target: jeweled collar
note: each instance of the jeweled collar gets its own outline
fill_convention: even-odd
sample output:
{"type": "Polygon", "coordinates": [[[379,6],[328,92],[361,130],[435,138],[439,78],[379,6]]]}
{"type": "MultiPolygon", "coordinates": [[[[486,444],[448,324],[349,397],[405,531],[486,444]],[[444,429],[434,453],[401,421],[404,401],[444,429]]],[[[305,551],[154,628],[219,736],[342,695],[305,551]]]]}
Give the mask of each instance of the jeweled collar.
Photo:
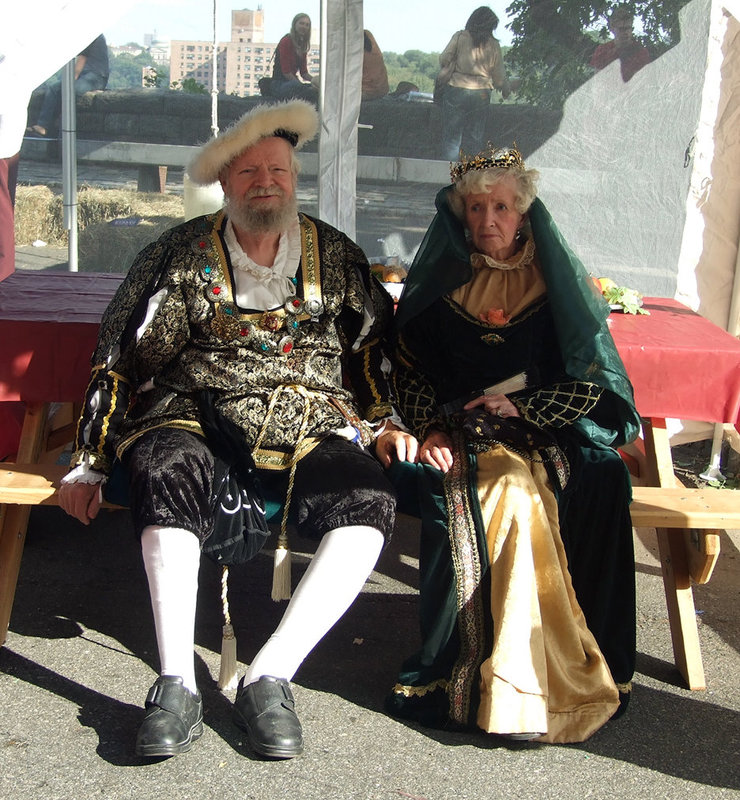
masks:
{"type": "Polygon", "coordinates": [[[299,215],[302,273],[302,298],[295,293],[288,298],[282,307],[268,311],[244,312],[236,305],[223,242],[221,237],[225,223],[223,211],[214,220],[212,233],[198,236],[191,243],[192,250],[199,255],[199,271],[206,299],[213,305],[211,329],[215,335],[226,341],[233,341],[269,355],[287,355],[292,351],[300,323],[310,320],[315,322],[324,310],[321,283],[321,266],[316,225],[304,215],[299,215]]]}
{"type": "Polygon", "coordinates": [[[530,266],[534,259],[535,251],[534,241],[529,237],[524,244],[511,258],[503,260],[497,260],[492,257],[482,253],[472,253],[470,258],[471,264],[474,270],[479,270],[487,267],[488,268],[504,270],[522,269],[530,266]]]}

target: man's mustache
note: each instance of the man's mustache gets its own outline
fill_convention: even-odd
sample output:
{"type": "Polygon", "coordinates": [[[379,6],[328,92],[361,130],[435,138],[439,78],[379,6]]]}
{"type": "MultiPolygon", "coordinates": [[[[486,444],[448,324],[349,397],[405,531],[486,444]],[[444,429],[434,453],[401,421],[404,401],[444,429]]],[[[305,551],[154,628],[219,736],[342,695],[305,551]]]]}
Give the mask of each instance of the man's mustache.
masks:
{"type": "Polygon", "coordinates": [[[273,186],[264,188],[256,188],[248,191],[245,196],[246,199],[250,199],[254,197],[269,196],[273,196],[284,197],[286,192],[279,187],[280,186],[274,185],[273,186]]]}

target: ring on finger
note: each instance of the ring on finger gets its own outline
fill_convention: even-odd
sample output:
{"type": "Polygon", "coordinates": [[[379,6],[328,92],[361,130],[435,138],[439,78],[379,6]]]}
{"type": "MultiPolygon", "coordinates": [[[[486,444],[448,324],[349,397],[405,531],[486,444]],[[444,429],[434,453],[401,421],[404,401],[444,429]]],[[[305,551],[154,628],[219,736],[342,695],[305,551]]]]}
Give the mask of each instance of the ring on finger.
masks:
{"type": "Polygon", "coordinates": [[[496,416],[501,417],[503,417],[503,412],[501,408],[498,408],[495,413],[496,413],[496,416]]]}

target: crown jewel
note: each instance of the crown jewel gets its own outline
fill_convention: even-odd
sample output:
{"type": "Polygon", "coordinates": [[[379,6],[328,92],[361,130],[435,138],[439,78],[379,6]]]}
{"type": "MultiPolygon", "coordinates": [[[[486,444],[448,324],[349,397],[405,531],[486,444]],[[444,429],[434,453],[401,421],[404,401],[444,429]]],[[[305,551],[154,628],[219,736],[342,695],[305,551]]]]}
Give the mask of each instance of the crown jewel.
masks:
{"type": "Polygon", "coordinates": [[[513,168],[524,169],[525,165],[521,154],[515,147],[495,148],[489,142],[488,147],[472,158],[463,153],[460,162],[451,164],[450,172],[452,183],[460,180],[464,174],[471,170],[483,170],[493,168],[513,168]]]}

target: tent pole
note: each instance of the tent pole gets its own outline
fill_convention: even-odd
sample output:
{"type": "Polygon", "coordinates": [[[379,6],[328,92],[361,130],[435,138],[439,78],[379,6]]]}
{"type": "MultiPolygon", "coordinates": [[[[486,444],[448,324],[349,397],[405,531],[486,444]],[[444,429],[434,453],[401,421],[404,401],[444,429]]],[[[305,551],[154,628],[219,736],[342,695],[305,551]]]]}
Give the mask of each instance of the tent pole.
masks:
{"type": "Polygon", "coordinates": [[[68,233],[68,268],[70,272],[78,272],[78,231],[77,208],[77,172],[76,149],[76,109],[74,83],[75,58],[64,65],[62,76],[62,122],[61,126],[62,142],[63,206],[63,224],[68,233]]]}
{"type": "MultiPolygon", "coordinates": [[[[324,104],[326,81],[326,76],[328,29],[328,0],[320,0],[320,30],[319,89],[318,108],[320,124],[319,128],[318,151],[320,163],[323,154],[322,141],[325,140],[323,125],[324,117],[324,104]]],[[[320,166],[319,169],[317,191],[317,208],[322,209],[322,197],[324,189],[320,166]]]]}
{"type": "MultiPolygon", "coordinates": [[[[722,423],[715,423],[709,467],[699,476],[705,480],[726,480],[721,470],[721,450],[724,437],[724,427],[722,423]]],[[[738,317],[740,313],[740,239],[737,244],[736,257],[731,303],[726,328],[731,335],[737,336],[739,332],[738,317]]]]}
{"type": "Polygon", "coordinates": [[[212,118],[211,129],[212,137],[216,138],[219,132],[218,121],[218,80],[217,76],[218,64],[217,18],[217,0],[213,0],[213,30],[212,53],[212,85],[211,89],[212,109],[212,118]]]}

